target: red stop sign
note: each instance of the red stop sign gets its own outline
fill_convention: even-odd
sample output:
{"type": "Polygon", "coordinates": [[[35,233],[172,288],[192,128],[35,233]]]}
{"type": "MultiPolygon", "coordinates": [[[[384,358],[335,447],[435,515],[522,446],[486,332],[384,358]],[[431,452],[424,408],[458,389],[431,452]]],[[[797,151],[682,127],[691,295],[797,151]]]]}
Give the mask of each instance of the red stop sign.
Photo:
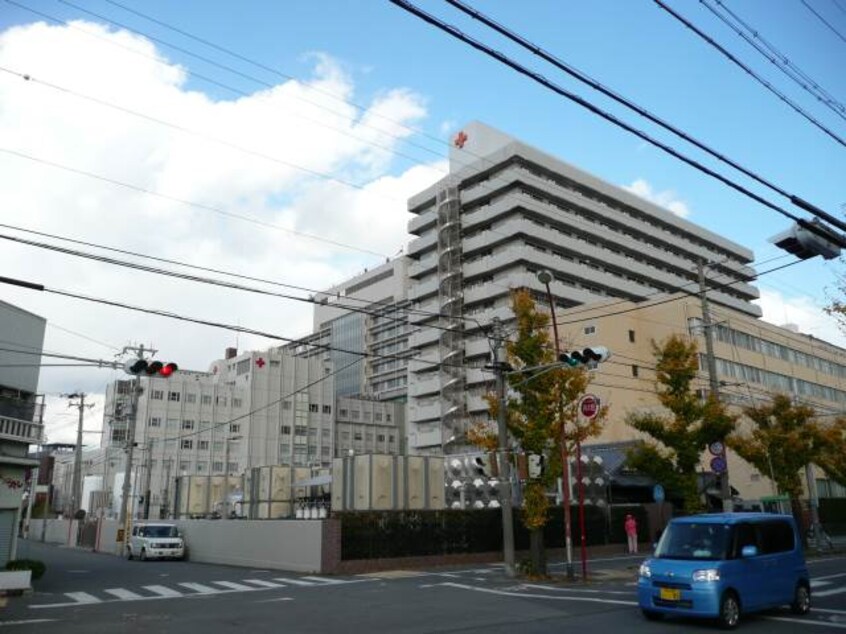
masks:
{"type": "Polygon", "coordinates": [[[580,410],[582,415],[587,418],[593,418],[599,413],[600,403],[598,397],[591,395],[585,395],[580,402],[580,410]]]}

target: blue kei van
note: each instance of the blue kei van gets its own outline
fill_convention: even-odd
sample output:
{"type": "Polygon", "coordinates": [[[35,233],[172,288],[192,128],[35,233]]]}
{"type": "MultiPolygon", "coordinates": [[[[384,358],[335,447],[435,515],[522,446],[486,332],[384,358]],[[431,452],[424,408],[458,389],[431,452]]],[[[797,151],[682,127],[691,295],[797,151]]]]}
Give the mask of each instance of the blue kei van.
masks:
{"type": "Polygon", "coordinates": [[[791,516],[762,513],[724,513],[692,516],[674,519],[669,523],[659,541],[653,556],[640,565],[638,584],[638,603],[646,619],[655,620],[667,615],[716,618],[723,627],[729,629],[736,627],[742,614],[789,604],[795,613],[804,614],[809,611],[811,598],[809,576],[795,522],[791,516]]]}

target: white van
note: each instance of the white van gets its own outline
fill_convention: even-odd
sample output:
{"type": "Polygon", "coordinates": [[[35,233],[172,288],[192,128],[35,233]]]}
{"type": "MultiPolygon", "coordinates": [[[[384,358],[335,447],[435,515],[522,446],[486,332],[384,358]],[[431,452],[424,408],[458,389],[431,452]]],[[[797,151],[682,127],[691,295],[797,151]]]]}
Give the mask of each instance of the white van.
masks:
{"type": "Polygon", "coordinates": [[[127,546],[127,558],[131,560],[136,557],[142,560],[157,558],[164,558],[183,559],[185,555],[185,547],[183,538],[178,528],[174,524],[160,523],[140,523],[133,526],[127,546]]]}

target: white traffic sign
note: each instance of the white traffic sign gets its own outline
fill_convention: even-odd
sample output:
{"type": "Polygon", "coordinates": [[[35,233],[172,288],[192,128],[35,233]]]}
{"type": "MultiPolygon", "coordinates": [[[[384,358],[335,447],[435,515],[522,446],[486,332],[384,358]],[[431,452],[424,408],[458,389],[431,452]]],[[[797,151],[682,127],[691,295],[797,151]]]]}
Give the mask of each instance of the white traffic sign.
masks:
{"type": "Polygon", "coordinates": [[[579,405],[581,414],[586,418],[591,419],[595,417],[598,413],[600,408],[600,402],[599,398],[592,394],[583,395],[579,405]]]}

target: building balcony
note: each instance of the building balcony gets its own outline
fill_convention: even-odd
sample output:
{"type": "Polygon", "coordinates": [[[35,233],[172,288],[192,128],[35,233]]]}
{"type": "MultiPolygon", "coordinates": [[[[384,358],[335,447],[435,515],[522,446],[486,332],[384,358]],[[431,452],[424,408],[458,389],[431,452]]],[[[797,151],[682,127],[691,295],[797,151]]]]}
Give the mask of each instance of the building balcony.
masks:
{"type": "Polygon", "coordinates": [[[0,415],[0,441],[11,441],[29,444],[38,444],[42,442],[43,428],[43,424],[2,415],[0,415]]]}

